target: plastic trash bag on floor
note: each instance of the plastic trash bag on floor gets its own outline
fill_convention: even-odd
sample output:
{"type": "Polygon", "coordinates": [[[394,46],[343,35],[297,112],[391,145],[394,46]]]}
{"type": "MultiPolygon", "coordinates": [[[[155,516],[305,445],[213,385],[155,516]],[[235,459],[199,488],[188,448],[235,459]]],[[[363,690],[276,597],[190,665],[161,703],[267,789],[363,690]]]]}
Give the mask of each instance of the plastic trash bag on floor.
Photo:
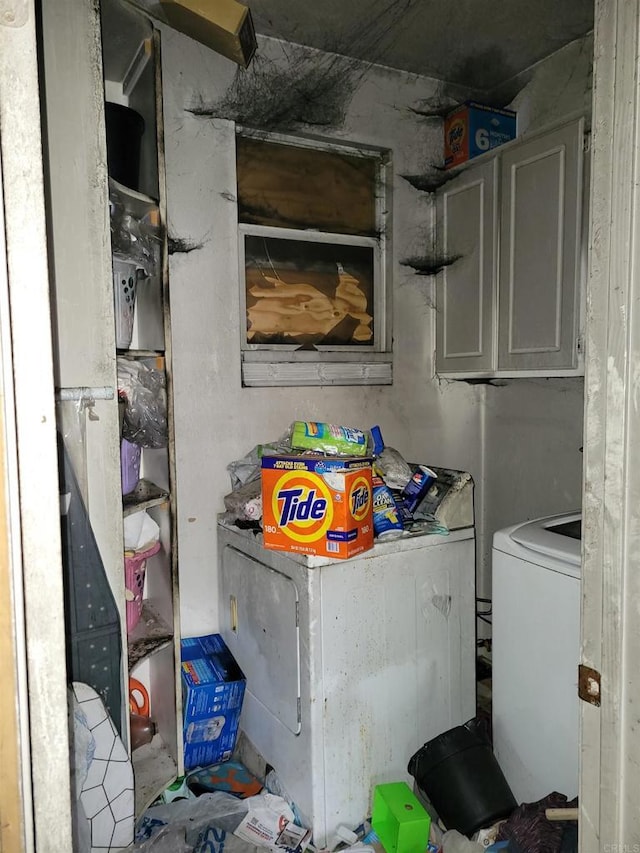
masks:
{"type": "Polygon", "coordinates": [[[305,822],[297,807],[282,784],[275,770],[273,768],[266,774],[265,783],[265,788],[268,792],[285,800],[293,811],[295,821],[302,826],[305,822]]]}
{"type": "Polygon", "coordinates": [[[456,830],[450,830],[444,833],[442,847],[444,853],[481,853],[483,847],[479,844],[471,840],[456,830]]]}
{"type": "Polygon", "coordinates": [[[141,817],[136,830],[136,843],[132,849],[141,853],[160,853],[171,848],[165,846],[170,838],[175,842],[177,851],[183,851],[182,845],[188,845],[183,849],[197,853],[220,852],[223,846],[226,853],[248,853],[255,845],[279,853],[303,853],[310,839],[310,831],[295,824],[293,811],[283,799],[265,792],[243,800],[224,792],[213,792],[194,799],[177,801],[149,808],[141,817]],[[156,838],[159,847],[153,846],[156,838]]]}
{"type": "MultiPolygon", "coordinates": [[[[171,825],[164,825],[149,839],[140,843],[135,843],[131,849],[140,853],[185,853],[191,853],[194,849],[193,845],[187,843],[185,837],[186,829],[181,826],[175,827],[171,825]]],[[[223,838],[223,843],[218,847],[210,847],[211,853],[221,853],[224,842],[225,832],[221,831],[223,838]]],[[[236,853],[243,853],[240,850],[236,853]]]]}
{"type": "Polygon", "coordinates": [[[170,825],[165,826],[150,839],[139,844],[135,844],[129,850],[139,853],[257,853],[257,849],[241,839],[237,838],[233,835],[210,825],[205,826],[199,833],[195,843],[191,843],[185,839],[190,835],[183,826],[177,827],[170,825]]]}

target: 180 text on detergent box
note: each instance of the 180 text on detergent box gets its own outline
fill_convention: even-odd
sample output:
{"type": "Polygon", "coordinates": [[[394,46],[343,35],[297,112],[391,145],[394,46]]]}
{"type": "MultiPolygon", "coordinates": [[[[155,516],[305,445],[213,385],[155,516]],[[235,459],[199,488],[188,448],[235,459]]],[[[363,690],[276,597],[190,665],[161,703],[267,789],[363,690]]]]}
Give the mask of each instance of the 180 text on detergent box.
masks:
{"type": "Polygon", "coordinates": [[[263,542],[265,548],[317,556],[349,558],[373,547],[371,460],[362,458],[313,456],[275,456],[262,458],[263,542]]]}

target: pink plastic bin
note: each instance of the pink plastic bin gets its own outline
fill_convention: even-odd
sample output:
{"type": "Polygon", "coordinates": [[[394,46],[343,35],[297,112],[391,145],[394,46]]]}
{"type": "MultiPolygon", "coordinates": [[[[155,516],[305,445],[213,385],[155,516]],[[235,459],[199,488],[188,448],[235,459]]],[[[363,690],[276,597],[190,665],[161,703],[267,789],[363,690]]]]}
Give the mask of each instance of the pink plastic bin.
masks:
{"type": "Polygon", "coordinates": [[[148,549],[139,553],[125,554],[125,583],[127,632],[130,633],[138,623],[142,612],[144,582],[147,559],[156,554],[161,548],[160,542],[156,542],[148,549]]]}

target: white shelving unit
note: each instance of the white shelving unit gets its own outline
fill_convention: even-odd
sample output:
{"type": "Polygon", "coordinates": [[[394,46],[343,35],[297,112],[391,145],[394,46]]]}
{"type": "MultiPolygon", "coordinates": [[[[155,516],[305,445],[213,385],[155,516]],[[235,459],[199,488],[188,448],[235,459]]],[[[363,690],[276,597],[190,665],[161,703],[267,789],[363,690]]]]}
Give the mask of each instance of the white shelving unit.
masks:
{"type": "Polygon", "coordinates": [[[160,37],[146,16],[122,0],[103,0],[99,3],[64,2],[42,8],[43,84],[46,112],[48,219],[52,289],[55,387],[59,390],[58,425],[65,437],[74,430],[68,449],[120,623],[119,643],[114,640],[111,664],[121,683],[121,697],[110,710],[126,744],[130,746],[128,680],[131,674],[146,686],[158,732],[152,743],[133,751],[136,809],[139,814],[182,770],[182,717],[179,666],[180,633],[178,592],[169,301],[161,96],[160,37]],[[167,398],[167,446],[143,450],[140,482],[133,493],[123,498],[120,459],[121,433],[118,399],[118,358],[136,360],[163,372],[167,398]],[[131,342],[124,352],[115,345],[124,341],[116,332],[113,264],[114,242],[121,258],[127,254],[127,241],[112,241],[111,219],[115,203],[135,220],[145,218],[158,238],[151,244],[156,255],[155,274],[138,282],[131,342]],[[143,616],[129,638],[127,634],[123,525],[127,515],[146,510],[160,527],[161,551],[147,561],[143,616]],[[129,188],[116,181],[122,174],[109,175],[106,139],[106,101],[115,101],[136,111],[144,118],[138,182],[129,188]]]}
{"type": "MultiPolygon", "coordinates": [[[[183,771],[181,697],[179,667],[180,642],[174,483],[173,423],[171,389],[170,323],[163,159],[160,60],[160,37],[147,20],[116,0],[102,3],[103,66],[106,98],[116,92],[119,102],[136,110],[144,119],[145,129],[141,143],[139,189],[124,186],[109,175],[109,191],[112,213],[116,207],[136,222],[145,221],[157,236],[152,274],[137,278],[133,330],[129,347],[117,347],[117,362],[133,361],[162,374],[167,404],[167,441],[164,447],[142,447],[140,475],[136,489],[122,497],[122,518],[144,511],[159,525],[161,549],[147,560],[142,615],[127,637],[127,674],[142,682],[149,692],[151,715],[158,728],[152,742],[132,751],[137,815],[183,771]]],[[[119,258],[128,259],[121,244],[111,246],[119,258]]],[[[126,606],[122,601],[122,617],[124,621],[126,606]]]]}

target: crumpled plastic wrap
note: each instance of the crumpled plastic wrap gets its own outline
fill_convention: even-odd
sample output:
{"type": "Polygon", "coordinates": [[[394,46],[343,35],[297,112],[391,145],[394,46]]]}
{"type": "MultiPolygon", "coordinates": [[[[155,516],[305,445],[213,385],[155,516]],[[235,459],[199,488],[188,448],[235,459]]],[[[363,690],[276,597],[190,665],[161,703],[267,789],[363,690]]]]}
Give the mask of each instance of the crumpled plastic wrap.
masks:
{"type": "Polygon", "coordinates": [[[125,550],[136,552],[142,552],[147,550],[160,539],[160,530],[158,525],[145,510],[126,516],[123,521],[124,533],[124,544],[125,550]]]}
{"type": "Polygon", "coordinates": [[[112,252],[134,262],[143,272],[146,277],[158,276],[160,272],[160,266],[162,233],[161,229],[150,221],[148,214],[138,218],[127,209],[127,202],[115,185],[111,182],[109,191],[111,238],[112,252]]]}
{"type": "Polygon", "coordinates": [[[232,491],[243,485],[261,477],[261,462],[262,456],[285,455],[299,454],[299,451],[292,451],[290,440],[289,430],[273,442],[257,445],[242,458],[226,465],[230,476],[232,491]]]}
{"type": "MultiPolygon", "coordinates": [[[[203,794],[195,799],[176,800],[171,803],[150,807],[141,817],[136,828],[136,842],[131,849],[140,853],[212,853],[254,853],[256,843],[268,849],[291,853],[300,848],[288,847],[284,844],[284,838],[274,843],[266,840],[270,834],[275,838],[279,834],[284,837],[286,828],[293,828],[294,814],[284,799],[266,792],[242,800],[226,792],[217,791],[203,794]],[[247,840],[248,836],[252,837],[252,843],[247,840]]],[[[305,836],[307,840],[310,833],[306,831],[305,836]]],[[[307,846],[302,843],[301,849],[307,846]]]]}
{"type": "Polygon", "coordinates": [[[454,829],[444,833],[442,846],[444,853],[479,853],[483,850],[482,846],[466,837],[454,829]]]}
{"type": "Polygon", "coordinates": [[[253,479],[224,496],[225,509],[236,519],[251,521],[260,521],[262,518],[262,508],[261,479],[253,479]]]}
{"type": "Polygon", "coordinates": [[[119,358],[118,363],[118,395],[127,401],[123,419],[122,436],[132,443],[149,448],[163,448],[167,446],[167,408],[165,375],[163,371],[150,367],[143,362],[119,358]]]}
{"type": "Polygon", "coordinates": [[[385,447],[381,453],[376,456],[374,464],[377,471],[389,488],[402,491],[411,479],[413,472],[409,464],[397,450],[391,447],[385,447]]]}

